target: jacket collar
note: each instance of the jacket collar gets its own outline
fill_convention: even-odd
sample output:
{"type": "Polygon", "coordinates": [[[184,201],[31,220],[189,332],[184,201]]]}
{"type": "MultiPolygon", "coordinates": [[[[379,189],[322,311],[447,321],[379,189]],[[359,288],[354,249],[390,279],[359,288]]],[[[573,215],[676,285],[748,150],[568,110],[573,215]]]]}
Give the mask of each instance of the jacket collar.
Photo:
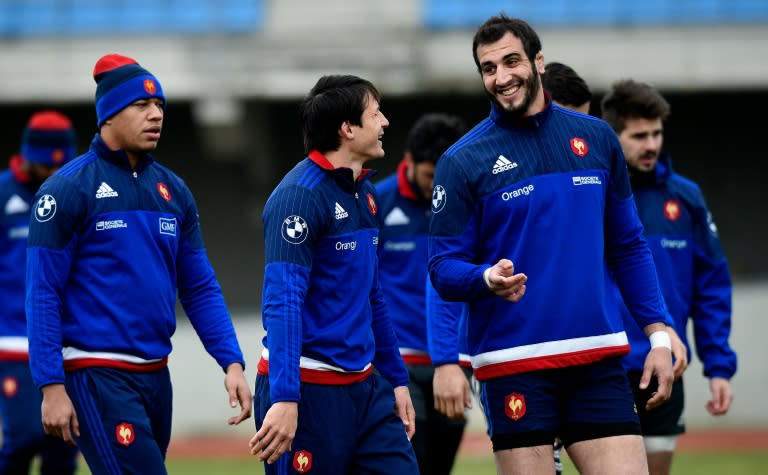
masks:
{"type": "Polygon", "coordinates": [[[127,155],[123,149],[115,150],[111,150],[104,142],[99,133],[96,133],[90,147],[93,152],[99,157],[129,171],[133,171],[140,173],[155,161],[151,153],[146,153],[137,163],[135,168],[131,168],[130,162],[127,155]]]}
{"type": "Polygon", "coordinates": [[[347,189],[354,190],[356,186],[362,183],[366,180],[376,175],[376,171],[371,169],[363,168],[356,181],[353,178],[353,173],[350,168],[342,167],[336,168],[327,158],[324,154],[316,150],[309,151],[307,158],[329,174],[339,183],[347,189]]]}
{"type": "Polygon", "coordinates": [[[501,126],[518,128],[539,127],[548,119],[551,114],[552,108],[552,103],[551,98],[548,92],[544,90],[545,102],[544,109],[536,114],[528,116],[522,117],[510,114],[497,105],[495,101],[491,101],[491,109],[490,118],[497,124],[501,126]]]}

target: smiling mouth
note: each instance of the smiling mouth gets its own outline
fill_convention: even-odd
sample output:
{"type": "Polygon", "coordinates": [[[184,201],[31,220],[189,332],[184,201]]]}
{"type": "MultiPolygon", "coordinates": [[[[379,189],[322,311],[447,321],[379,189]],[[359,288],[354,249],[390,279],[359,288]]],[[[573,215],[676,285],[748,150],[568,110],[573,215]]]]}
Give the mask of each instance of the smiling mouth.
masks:
{"type": "Polygon", "coordinates": [[[502,89],[498,89],[498,93],[502,96],[508,97],[512,96],[520,90],[521,86],[518,84],[511,87],[506,88],[502,89]]]}

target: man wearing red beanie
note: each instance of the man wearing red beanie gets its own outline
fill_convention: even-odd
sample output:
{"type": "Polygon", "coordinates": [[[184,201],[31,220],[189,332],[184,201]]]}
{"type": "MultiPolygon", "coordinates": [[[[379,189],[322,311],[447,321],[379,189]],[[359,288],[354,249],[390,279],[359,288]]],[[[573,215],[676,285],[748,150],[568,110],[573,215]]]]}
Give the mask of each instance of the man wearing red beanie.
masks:
{"type": "Polygon", "coordinates": [[[34,382],[43,391],[42,420],[46,432],[78,445],[93,474],[137,473],[165,474],[165,457],[171,434],[172,391],[167,362],[176,325],[175,311],[177,295],[204,346],[226,374],[224,382],[232,408],[240,404],[241,412],[228,420],[235,425],[251,416],[252,396],[243,374],[244,360],[224,298],[204,247],[195,201],[184,181],[153,158],[163,125],[165,97],[159,80],[130,57],[110,53],[98,60],[92,73],[97,84],[95,102],[99,130],[87,151],[46,182],[37,193],[32,212],[27,259],[27,314],[30,344],[30,364],[34,382]]]}
{"type": "Polygon", "coordinates": [[[28,349],[27,330],[24,306],[25,294],[25,266],[29,218],[35,193],[46,178],[75,156],[75,134],[71,121],[59,111],[45,110],[33,114],[24,129],[20,153],[11,158],[8,170],[0,174],[0,204],[3,210],[0,214],[0,301],[4,303],[0,309],[0,379],[2,386],[0,397],[0,413],[3,423],[3,442],[0,451],[0,474],[29,473],[32,459],[39,455],[41,474],[74,474],[76,467],[77,450],[58,439],[45,435],[40,420],[41,394],[33,382],[28,362],[28,349]]]}

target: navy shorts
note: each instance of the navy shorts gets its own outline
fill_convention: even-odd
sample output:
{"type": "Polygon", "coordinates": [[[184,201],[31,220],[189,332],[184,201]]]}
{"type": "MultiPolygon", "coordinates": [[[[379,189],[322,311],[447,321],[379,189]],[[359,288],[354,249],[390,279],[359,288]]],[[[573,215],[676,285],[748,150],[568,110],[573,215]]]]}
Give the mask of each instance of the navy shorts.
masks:
{"type": "Polygon", "coordinates": [[[551,446],[555,437],[559,437],[566,448],[575,442],[619,435],[640,435],[640,426],[627,376],[618,358],[610,358],[593,364],[525,373],[482,381],[480,397],[494,451],[523,447],[529,447],[546,445],[551,446]]]}
{"type": "Polygon", "coordinates": [[[93,475],[134,474],[163,475],[167,473],[164,462],[171,435],[172,395],[170,376],[167,368],[152,372],[134,372],[102,367],[94,367],[66,373],[66,388],[77,412],[81,434],[76,441],[93,475]]]}
{"type": "MultiPolygon", "coordinates": [[[[375,372],[364,381],[347,385],[326,385],[301,383],[301,397],[298,410],[298,425],[291,451],[285,453],[272,464],[264,464],[266,475],[308,473],[315,475],[343,475],[347,474],[374,475],[418,475],[418,467],[412,446],[408,440],[403,423],[395,413],[395,403],[393,390],[390,384],[375,372]]],[[[254,395],[255,428],[259,429],[270,406],[268,375],[259,375],[256,379],[254,395]]]]}
{"type": "Polygon", "coordinates": [[[645,409],[646,403],[658,386],[656,378],[652,378],[651,382],[646,390],[640,390],[638,386],[642,373],[631,370],[628,374],[638,411],[643,436],[672,436],[681,434],[685,432],[685,428],[683,416],[684,406],[684,390],[682,378],[674,381],[671,397],[661,405],[649,411],[645,409]]]}

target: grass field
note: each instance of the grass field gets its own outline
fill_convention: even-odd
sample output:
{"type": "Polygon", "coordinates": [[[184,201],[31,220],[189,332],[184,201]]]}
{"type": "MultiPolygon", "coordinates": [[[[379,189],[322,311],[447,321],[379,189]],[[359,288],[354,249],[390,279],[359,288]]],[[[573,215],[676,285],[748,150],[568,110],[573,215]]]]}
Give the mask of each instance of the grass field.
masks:
{"type": "MultiPolygon", "coordinates": [[[[672,469],[672,475],[752,475],[760,473],[768,473],[768,451],[740,451],[738,452],[683,452],[676,455],[672,469]]],[[[253,458],[195,458],[186,459],[178,458],[170,458],[167,463],[169,475],[260,475],[264,473],[262,465],[253,458]]],[[[451,475],[492,475],[496,473],[491,455],[487,457],[477,456],[459,458],[451,475]]],[[[565,474],[577,474],[576,469],[565,459],[565,474]]],[[[87,475],[91,473],[84,467],[78,471],[78,475],[87,475]]]]}

